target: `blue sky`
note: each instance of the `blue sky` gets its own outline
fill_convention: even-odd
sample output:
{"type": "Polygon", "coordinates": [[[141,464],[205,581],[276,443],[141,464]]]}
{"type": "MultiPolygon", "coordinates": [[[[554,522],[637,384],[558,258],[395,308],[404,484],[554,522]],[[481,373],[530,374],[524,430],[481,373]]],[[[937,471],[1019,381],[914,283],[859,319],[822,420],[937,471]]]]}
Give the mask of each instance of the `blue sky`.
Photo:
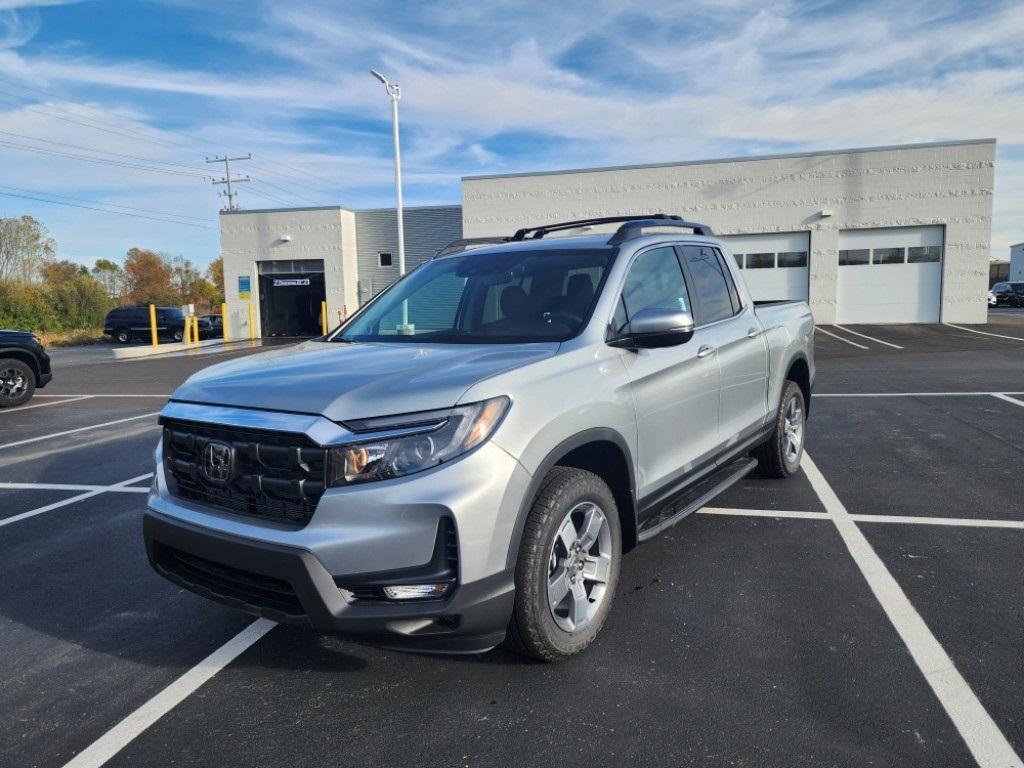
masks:
{"type": "Polygon", "coordinates": [[[464,0],[448,2],[258,2],[171,0],[0,0],[0,215],[33,214],[51,228],[61,256],[91,264],[98,257],[119,259],[132,246],[150,247],[206,263],[218,254],[217,211],[221,205],[206,156],[254,154],[236,169],[255,180],[239,186],[239,202],[247,208],[340,204],[352,207],[386,206],[393,202],[389,104],[368,69],[376,66],[400,83],[406,204],[458,203],[461,175],[664,161],[995,136],[998,144],[993,253],[1005,257],[1008,245],[1024,238],[1024,3],[917,2],[764,2],[551,2],[464,0]],[[117,209],[134,216],[113,215],[70,205],[117,209]]]}

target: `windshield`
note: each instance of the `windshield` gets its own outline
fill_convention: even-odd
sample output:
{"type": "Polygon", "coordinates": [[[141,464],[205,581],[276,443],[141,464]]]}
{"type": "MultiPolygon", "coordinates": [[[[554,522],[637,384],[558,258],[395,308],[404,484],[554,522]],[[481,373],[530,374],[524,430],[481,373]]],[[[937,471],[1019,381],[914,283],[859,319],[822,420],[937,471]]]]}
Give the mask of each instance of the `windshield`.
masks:
{"type": "Polygon", "coordinates": [[[614,251],[607,249],[508,250],[491,253],[468,252],[427,262],[399,281],[350,322],[332,341],[355,341],[437,343],[515,343],[565,340],[577,335],[590,315],[614,251]]]}

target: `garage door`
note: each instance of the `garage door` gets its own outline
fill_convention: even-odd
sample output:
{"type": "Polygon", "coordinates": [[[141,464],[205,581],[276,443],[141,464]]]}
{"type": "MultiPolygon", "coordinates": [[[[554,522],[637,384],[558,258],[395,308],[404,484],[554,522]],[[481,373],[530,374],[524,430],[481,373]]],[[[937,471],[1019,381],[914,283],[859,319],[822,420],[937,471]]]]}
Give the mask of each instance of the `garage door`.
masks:
{"type": "Polygon", "coordinates": [[[808,292],[809,234],[804,232],[726,236],[722,238],[734,255],[738,264],[742,270],[749,289],[755,301],[796,300],[807,300],[808,292]]]}
{"type": "Polygon", "coordinates": [[[940,299],[943,243],[943,226],[934,226],[840,231],[837,301],[837,323],[937,323],[940,319],[940,299]]]}

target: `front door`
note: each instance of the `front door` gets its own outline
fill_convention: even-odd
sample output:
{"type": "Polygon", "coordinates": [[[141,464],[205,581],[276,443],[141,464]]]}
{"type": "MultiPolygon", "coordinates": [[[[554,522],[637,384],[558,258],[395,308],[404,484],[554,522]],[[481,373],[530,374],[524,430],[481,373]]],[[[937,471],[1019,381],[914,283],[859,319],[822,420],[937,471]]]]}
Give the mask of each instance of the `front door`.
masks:
{"type": "MultiPolygon", "coordinates": [[[[623,360],[631,382],[638,427],[638,498],[650,496],[670,485],[710,456],[716,446],[718,430],[720,375],[716,356],[707,352],[706,334],[698,329],[689,342],[676,346],[623,352],[623,360]]],[[[616,331],[641,309],[656,308],[692,311],[691,299],[675,250],[667,246],[652,248],[637,255],[627,274],[614,322],[616,331]]]]}

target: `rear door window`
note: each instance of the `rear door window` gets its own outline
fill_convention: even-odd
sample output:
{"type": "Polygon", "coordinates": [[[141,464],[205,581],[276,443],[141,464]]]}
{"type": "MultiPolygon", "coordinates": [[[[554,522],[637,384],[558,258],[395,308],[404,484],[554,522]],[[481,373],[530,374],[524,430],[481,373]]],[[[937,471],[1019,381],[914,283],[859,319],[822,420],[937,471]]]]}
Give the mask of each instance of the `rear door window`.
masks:
{"type": "Polygon", "coordinates": [[[735,289],[723,262],[716,249],[706,246],[687,245],[681,247],[685,264],[691,280],[700,316],[699,323],[704,324],[716,322],[733,316],[739,309],[734,304],[735,289]]]}

